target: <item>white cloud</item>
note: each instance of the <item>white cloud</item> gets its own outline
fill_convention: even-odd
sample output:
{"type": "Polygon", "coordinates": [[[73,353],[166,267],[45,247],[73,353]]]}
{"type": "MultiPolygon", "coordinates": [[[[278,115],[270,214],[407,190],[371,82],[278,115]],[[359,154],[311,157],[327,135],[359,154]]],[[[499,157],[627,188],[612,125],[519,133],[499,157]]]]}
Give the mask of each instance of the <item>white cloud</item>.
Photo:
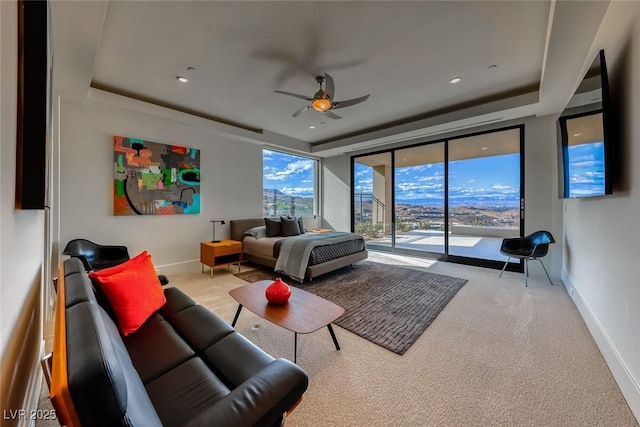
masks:
{"type": "Polygon", "coordinates": [[[495,190],[508,190],[512,189],[512,187],[508,185],[494,184],[491,188],[495,190]]]}
{"type": "Polygon", "coordinates": [[[280,191],[285,194],[291,196],[309,196],[309,197],[313,195],[313,187],[285,187],[280,190],[280,191]]]}
{"type": "Polygon", "coordinates": [[[429,176],[415,177],[415,181],[420,182],[425,182],[437,180],[437,181],[441,181],[445,178],[444,177],[443,175],[437,175],[433,176],[429,176]]]}
{"type": "Polygon", "coordinates": [[[309,170],[312,170],[314,165],[313,161],[305,160],[301,160],[286,164],[285,170],[278,170],[272,173],[267,174],[263,175],[265,180],[278,181],[284,181],[292,175],[299,174],[309,170]]]}

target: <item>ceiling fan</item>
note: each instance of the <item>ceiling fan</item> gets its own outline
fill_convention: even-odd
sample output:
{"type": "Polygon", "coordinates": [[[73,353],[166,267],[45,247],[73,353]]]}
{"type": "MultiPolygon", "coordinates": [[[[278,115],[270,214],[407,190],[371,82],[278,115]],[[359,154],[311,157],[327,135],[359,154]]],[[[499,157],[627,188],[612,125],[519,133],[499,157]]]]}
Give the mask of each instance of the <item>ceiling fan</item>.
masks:
{"type": "Polygon", "coordinates": [[[369,97],[369,95],[342,101],[334,101],[333,98],[335,90],[334,82],[332,77],[325,72],[323,76],[317,76],[316,81],[319,86],[319,90],[311,97],[289,92],[276,90],[274,92],[310,101],[310,103],[293,113],[293,117],[297,117],[302,113],[310,109],[314,109],[324,114],[333,119],[341,119],[342,117],[335,114],[331,110],[352,106],[366,101],[369,97]]]}

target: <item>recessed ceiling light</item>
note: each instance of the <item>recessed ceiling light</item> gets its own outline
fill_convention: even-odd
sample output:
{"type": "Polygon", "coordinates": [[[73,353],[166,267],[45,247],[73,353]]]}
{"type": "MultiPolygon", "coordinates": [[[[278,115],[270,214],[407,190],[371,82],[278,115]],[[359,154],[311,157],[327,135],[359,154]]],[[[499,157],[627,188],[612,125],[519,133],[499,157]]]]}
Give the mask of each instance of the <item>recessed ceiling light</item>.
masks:
{"type": "Polygon", "coordinates": [[[498,68],[497,67],[497,65],[493,64],[494,65],[491,65],[487,68],[492,69],[498,68]]]}
{"type": "Polygon", "coordinates": [[[482,150],[487,150],[488,147],[482,147],[482,150]]]}
{"type": "Polygon", "coordinates": [[[451,85],[452,84],[455,84],[461,81],[463,79],[460,77],[455,77],[450,80],[451,85]]]}
{"type": "Polygon", "coordinates": [[[575,137],[581,136],[581,133],[576,133],[572,135],[575,137]]]}
{"type": "Polygon", "coordinates": [[[176,79],[182,83],[187,83],[189,81],[188,78],[187,78],[183,76],[176,76],[176,79]]]}
{"type": "Polygon", "coordinates": [[[315,129],[315,127],[316,126],[313,125],[309,126],[309,129],[315,129]]]}

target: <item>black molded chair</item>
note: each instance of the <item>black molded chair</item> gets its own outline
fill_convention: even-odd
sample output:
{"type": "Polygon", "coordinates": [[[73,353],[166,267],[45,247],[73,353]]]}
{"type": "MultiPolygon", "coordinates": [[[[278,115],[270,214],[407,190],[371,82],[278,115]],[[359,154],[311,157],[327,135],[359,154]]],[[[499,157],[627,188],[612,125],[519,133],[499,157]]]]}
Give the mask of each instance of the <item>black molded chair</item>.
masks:
{"type": "Polygon", "coordinates": [[[98,270],[114,266],[122,263],[130,259],[126,246],[114,245],[101,245],[85,239],[74,239],[68,242],[62,254],[79,258],[82,262],[86,271],[98,270]]]}
{"type": "MultiPolygon", "coordinates": [[[[79,258],[82,262],[86,271],[90,271],[103,269],[124,263],[130,259],[127,247],[120,245],[101,245],[85,239],[73,239],[67,243],[62,254],[79,258]]],[[[169,283],[169,279],[164,275],[157,275],[162,287],[169,283]]]]}
{"type": "Polygon", "coordinates": [[[521,238],[504,238],[499,252],[508,257],[500,274],[501,277],[507,266],[511,258],[515,258],[524,260],[525,287],[527,286],[528,270],[528,260],[538,260],[541,264],[550,283],[554,285],[541,259],[539,259],[547,255],[549,244],[556,243],[551,233],[547,231],[541,230],[521,238]]]}

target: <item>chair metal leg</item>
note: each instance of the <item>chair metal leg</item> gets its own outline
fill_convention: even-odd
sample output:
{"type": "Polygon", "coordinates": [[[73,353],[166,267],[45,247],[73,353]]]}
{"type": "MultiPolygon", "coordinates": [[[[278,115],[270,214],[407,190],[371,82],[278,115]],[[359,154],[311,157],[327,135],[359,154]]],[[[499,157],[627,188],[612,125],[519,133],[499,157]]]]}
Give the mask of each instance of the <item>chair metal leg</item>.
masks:
{"type": "Polygon", "coordinates": [[[544,264],[541,259],[537,259],[541,264],[549,281],[551,285],[554,285],[548,273],[544,264]]]}
{"type": "Polygon", "coordinates": [[[506,261],[500,274],[499,273],[499,277],[501,277],[505,270],[510,260],[510,257],[508,257],[507,261],[506,261]]]}
{"type": "Polygon", "coordinates": [[[525,259],[524,261],[525,265],[524,265],[525,283],[525,287],[528,287],[528,275],[529,277],[528,268],[528,259],[525,259]]]}

